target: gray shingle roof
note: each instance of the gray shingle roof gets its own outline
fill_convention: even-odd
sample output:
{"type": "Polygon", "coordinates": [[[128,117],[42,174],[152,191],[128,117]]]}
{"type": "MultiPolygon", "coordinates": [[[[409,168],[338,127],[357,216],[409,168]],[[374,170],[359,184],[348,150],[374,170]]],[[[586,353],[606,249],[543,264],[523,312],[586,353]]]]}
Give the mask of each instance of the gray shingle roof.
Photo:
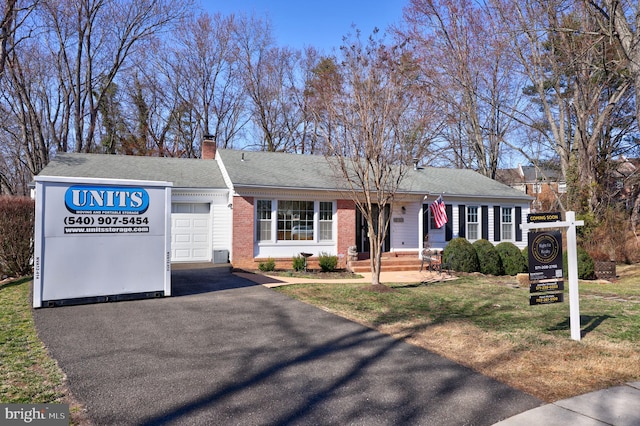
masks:
{"type": "Polygon", "coordinates": [[[212,160],[117,155],[66,153],[58,153],[39,174],[39,176],[54,176],[141,180],[160,181],[168,181],[173,183],[174,187],[181,188],[226,188],[221,172],[216,162],[212,160]]]}
{"type": "MultiPolygon", "coordinates": [[[[304,188],[318,190],[334,190],[344,186],[324,156],[266,152],[243,151],[220,149],[218,152],[233,184],[237,187],[304,188]]],[[[427,167],[415,170],[411,167],[402,183],[401,192],[420,194],[446,194],[458,196],[484,196],[526,199],[531,199],[521,192],[470,170],[451,169],[427,167]]]]}
{"type": "Polygon", "coordinates": [[[419,191],[423,188],[430,194],[437,194],[477,197],[486,196],[497,198],[531,199],[532,198],[520,191],[468,169],[455,169],[427,167],[417,170],[409,170],[404,185],[413,192],[419,191]]]}
{"type": "Polygon", "coordinates": [[[521,166],[524,174],[524,180],[527,182],[552,181],[557,181],[561,176],[560,170],[554,170],[549,168],[545,168],[537,169],[533,166],[521,166]]]}
{"type": "Polygon", "coordinates": [[[221,156],[222,162],[231,180],[236,187],[262,187],[285,188],[305,188],[317,190],[334,190],[340,186],[335,174],[324,157],[317,155],[307,155],[272,152],[243,151],[220,149],[217,154],[221,156]]]}
{"type": "Polygon", "coordinates": [[[525,182],[524,177],[520,173],[520,168],[511,168],[507,169],[498,169],[496,172],[496,180],[503,183],[511,186],[514,185],[522,184],[525,182]]]}
{"type": "MultiPolygon", "coordinates": [[[[219,189],[226,188],[222,174],[216,161],[211,160],[93,154],[60,153],[40,172],[39,176],[54,176],[167,181],[172,182],[175,188],[194,188],[219,189]]],[[[323,156],[219,149],[218,153],[235,188],[243,187],[324,190],[346,189],[345,184],[323,156]]],[[[426,195],[442,194],[457,196],[482,196],[525,199],[531,198],[521,192],[470,170],[425,167],[417,170],[409,169],[399,192],[426,195]]]]}

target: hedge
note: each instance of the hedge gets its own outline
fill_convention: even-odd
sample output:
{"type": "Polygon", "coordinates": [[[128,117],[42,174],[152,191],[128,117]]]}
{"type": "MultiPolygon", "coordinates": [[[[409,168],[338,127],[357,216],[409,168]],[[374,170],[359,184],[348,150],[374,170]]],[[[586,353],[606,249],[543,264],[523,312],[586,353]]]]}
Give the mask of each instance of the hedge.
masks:
{"type": "Polygon", "coordinates": [[[27,276],[33,273],[32,265],[34,230],[35,202],[31,199],[26,197],[0,196],[0,278],[4,275],[14,277],[27,276]]]}

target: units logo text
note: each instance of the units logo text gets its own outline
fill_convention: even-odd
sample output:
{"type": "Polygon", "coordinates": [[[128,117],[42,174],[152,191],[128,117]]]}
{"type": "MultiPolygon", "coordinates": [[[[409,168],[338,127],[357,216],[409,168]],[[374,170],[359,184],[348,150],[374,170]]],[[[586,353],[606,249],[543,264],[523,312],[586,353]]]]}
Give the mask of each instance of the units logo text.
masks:
{"type": "Polygon", "coordinates": [[[136,187],[96,186],[70,186],[65,193],[65,206],[71,213],[78,214],[115,214],[138,215],[145,213],[149,206],[149,196],[146,190],[142,188],[136,187]]]}

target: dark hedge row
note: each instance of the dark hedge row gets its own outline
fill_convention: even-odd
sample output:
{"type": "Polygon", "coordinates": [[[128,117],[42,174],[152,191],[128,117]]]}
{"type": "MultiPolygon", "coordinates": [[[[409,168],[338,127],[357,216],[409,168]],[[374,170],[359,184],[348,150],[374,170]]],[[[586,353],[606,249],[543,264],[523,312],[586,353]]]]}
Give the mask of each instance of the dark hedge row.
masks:
{"type": "Polygon", "coordinates": [[[27,197],[20,197],[0,196],[0,279],[2,276],[17,277],[31,275],[33,271],[32,266],[35,206],[34,201],[27,197]]]}
{"type": "MultiPolygon", "coordinates": [[[[477,240],[473,244],[463,238],[455,238],[449,242],[443,253],[443,260],[446,266],[455,271],[462,272],[480,272],[487,275],[515,275],[528,272],[528,266],[527,249],[521,250],[511,242],[502,242],[495,246],[487,240],[477,240]]],[[[585,250],[578,246],[578,278],[583,279],[594,279],[594,262],[585,250]]],[[[567,271],[566,252],[564,258],[564,271],[567,271]]]]}

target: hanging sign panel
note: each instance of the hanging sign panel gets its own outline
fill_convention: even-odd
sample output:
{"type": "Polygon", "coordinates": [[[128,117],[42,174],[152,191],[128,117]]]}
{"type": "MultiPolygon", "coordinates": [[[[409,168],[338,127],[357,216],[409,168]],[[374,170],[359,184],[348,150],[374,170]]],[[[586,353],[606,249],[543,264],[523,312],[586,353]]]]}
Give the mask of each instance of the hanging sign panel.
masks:
{"type": "Polygon", "coordinates": [[[561,231],[546,231],[542,232],[528,232],[529,245],[528,248],[529,272],[529,279],[532,281],[550,279],[562,279],[563,275],[562,246],[562,235],[561,231]]]}
{"type": "Polygon", "coordinates": [[[542,213],[532,213],[527,215],[527,223],[535,223],[554,222],[561,221],[562,217],[560,212],[544,212],[542,213]]]}
{"type": "Polygon", "coordinates": [[[551,291],[564,291],[564,281],[552,281],[550,282],[534,282],[530,283],[530,293],[546,292],[551,291]]]}
{"type": "Polygon", "coordinates": [[[530,296],[530,300],[529,302],[530,306],[537,305],[544,305],[548,304],[561,303],[564,301],[563,296],[564,296],[563,292],[555,292],[553,293],[549,293],[533,295],[530,296]]]}

